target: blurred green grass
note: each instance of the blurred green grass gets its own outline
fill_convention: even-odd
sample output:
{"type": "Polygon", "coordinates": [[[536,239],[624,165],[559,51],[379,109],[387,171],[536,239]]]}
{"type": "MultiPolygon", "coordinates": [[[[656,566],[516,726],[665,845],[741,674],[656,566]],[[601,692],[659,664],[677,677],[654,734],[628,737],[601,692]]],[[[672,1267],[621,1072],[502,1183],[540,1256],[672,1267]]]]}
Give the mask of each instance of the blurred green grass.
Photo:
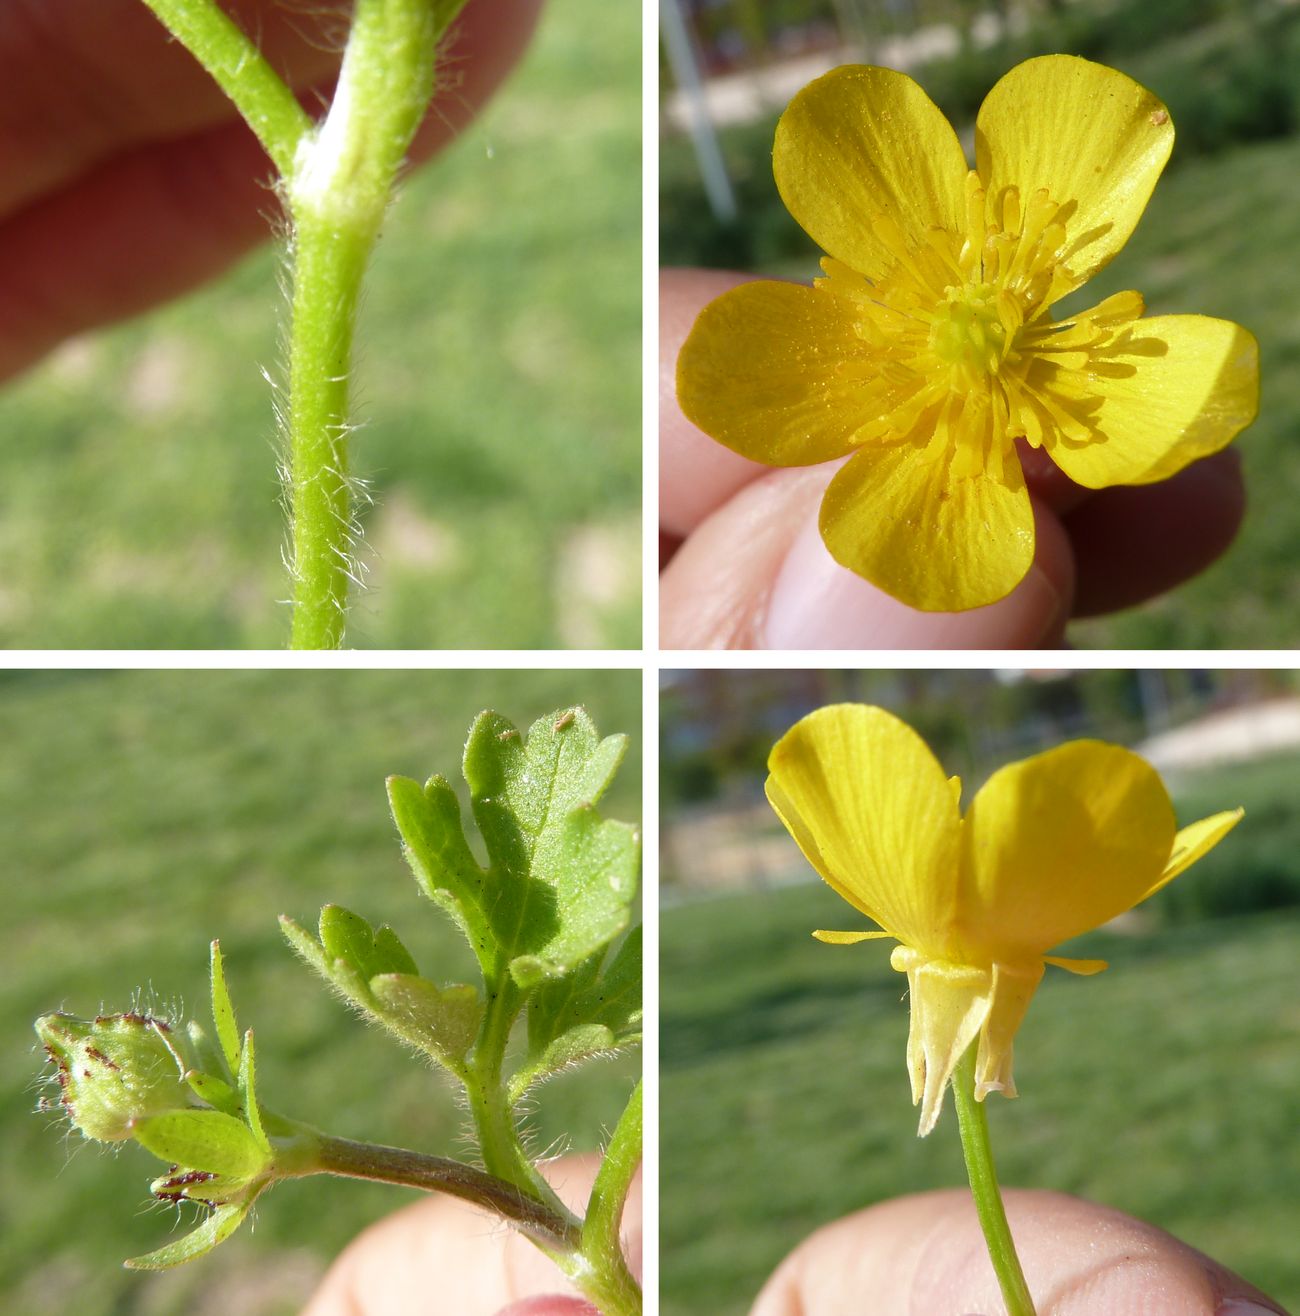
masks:
{"type": "MultiPolygon", "coordinates": [[[[965,1182],[950,1101],[932,1136],[918,1141],[905,1070],[906,986],[879,947],[833,948],[813,941],[812,927],[854,927],[854,913],[820,882],[669,908],[661,917],[662,1309],[666,1316],[741,1314],[781,1257],[817,1226],[885,1197],[965,1182]]],[[[1300,1011],[1295,990],[1300,914],[1294,910],[1160,927],[1160,899],[1128,920],[1126,932],[1103,931],[1076,940],[1068,954],[1109,959],[1111,970],[1086,981],[1049,971],[1016,1042],[1017,1102],[989,1098],[988,1110],[1000,1175],[1007,1184],[1052,1188],[1102,1201],[1156,1223],[1238,1271],[1290,1308],[1300,1303],[1300,1269],[1293,1229],[1300,1160],[1294,1129],[1300,1062],[1300,1011]]],[[[1221,848],[1222,864],[1250,867],[1270,844],[1269,827],[1251,829],[1267,772],[1274,802],[1293,800],[1297,758],[1291,756],[1252,768],[1251,812],[1221,848]]],[[[1238,800],[1236,769],[1203,774],[1176,795],[1181,820],[1195,816],[1187,796],[1222,808],[1238,800]]]]}
{"type": "MultiPolygon", "coordinates": [[[[640,26],[636,6],[568,0],[548,6],[526,62],[455,147],[410,180],[385,226],[363,307],[357,396],[364,429],[354,440],[356,473],[370,480],[378,504],[363,516],[372,588],[354,608],[348,643],[354,647],[635,647],[640,635],[640,26]]],[[[5,489],[0,527],[0,644],[9,647],[281,647],[287,631],[271,395],[259,371],[278,364],[276,254],[268,248],[217,284],[123,328],[76,340],[0,398],[0,481],[5,489]]]]}
{"type": "MultiPolygon", "coordinates": [[[[1138,230],[1110,266],[1086,286],[1080,297],[1090,305],[1112,292],[1133,287],[1145,294],[1150,314],[1193,313],[1232,319],[1250,329],[1260,341],[1262,394],[1259,419],[1235,444],[1243,463],[1249,505],[1240,535],[1226,555],[1194,581],[1153,602],[1117,615],[1074,624],[1069,641],[1082,648],[1281,648],[1300,646],[1300,516],[1300,446],[1295,439],[1300,417],[1300,324],[1293,310],[1300,299],[1300,269],[1290,255],[1300,243],[1300,137],[1238,146],[1219,155],[1179,161],[1159,183],[1138,230]]],[[[723,146],[745,210],[744,226],[728,234],[699,218],[701,203],[687,140],[665,136],[662,146],[665,261],[699,261],[805,280],[816,276],[818,252],[780,206],[770,174],[771,124],[751,126],[724,134],[723,146]]],[[[1163,94],[1158,53],[1128,62],[1157,94],[1163,94]]]]}
{"type": "MultiPolygon", "coordinates": [[[[127,1007],[138,988],[159,1003],[180,999],[195,1017],[205,1016],[207,942],[219,936],[241,1025],[257,1029],[260,1092],[268,1104],[340,1134],[456,1155],[463,1123],[445,1082],[333,1000],[282,943],[275,919],[282,911],[310,924],[323,903],[337,901],[397,928],[425,972],[442,980],[473,979],[469,950],[442,915],[418,894],[387,811],[384,776],[444,773],[457,783],[464,735],[477,711],[493,706],[521,726],[564,704],[584,702],[602,733],[630,732],[632,749],[604,806],[610,817],[640,817],[640,677],[635,672],[518,672],[0,673],[0,812],[7,834],[2,959],[0,1118],[6,1155],[0,1161],[0,1309],[29,1316],[77,1310],[80,1316],[163,1316],[174,1312],[276,1316],[296,1312],[328,1260],[364,1225],[411,1199],[403,1191],[326,1179],[281,1186],[259,1205],[256,1222],[209,1258],[161,1277],[127,1273],[119,1263],[170,1238],[175,1216],[146,1204],[154,1160],[133,1146],[114,1154],[68,1139],[56,1117],[33,1115],[43,1070],[30,1021],[53,1008],[83,1014],[127,1007]]],[[[563,1075],[540,1091],[534,1122],[536,1147],[594,1148],[617,1117],[641,1061],[636,1056],[563,1075]]]]}

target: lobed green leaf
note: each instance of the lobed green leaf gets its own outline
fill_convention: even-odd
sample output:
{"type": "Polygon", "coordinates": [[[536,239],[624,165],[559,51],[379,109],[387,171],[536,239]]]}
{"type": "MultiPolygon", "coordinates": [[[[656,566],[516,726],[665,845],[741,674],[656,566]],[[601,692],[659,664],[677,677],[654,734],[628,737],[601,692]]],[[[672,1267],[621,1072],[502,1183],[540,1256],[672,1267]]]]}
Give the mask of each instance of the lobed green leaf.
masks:
{"type": "Polygon", "coordinates": [[[367,920],[339,905],[327,905],[322,910],[319,923],[320,945],[331,960],[342,960],[353,968],[365,979],[384,973],[419,973],[413,959],[394,931],[385,925],[376,931],[367,920]]]}
{"type": "Polygon", "coordinates": [[[387,782],[391,810],[404,844],[404,852],[421,888],[427,896],[451,915],[474,951],[488,980],[497,976],[499,964],[496,943],[489,924],[485,905],[488,876],[472,855],[464,834],[460,804],[453,789],[442,775],[434,775],[423,787],[408,778],[392,777],[387,782]]]}
{"type": "Polygon", "coordinates": [[[626,929],[637,884],[639,841],[634,827],[601,818],[596,807],[627,749],[625,736],[601,739],[584,709],[570,709],[537,720],[524,738],[507,720],[491,712],[479,715],[471,729],[464,756],[464,775],[470,787],[472,810],[491,860],[492,900],[487,910],[491,930],[519,985],[527,988],[568,971],[626,929]]]}

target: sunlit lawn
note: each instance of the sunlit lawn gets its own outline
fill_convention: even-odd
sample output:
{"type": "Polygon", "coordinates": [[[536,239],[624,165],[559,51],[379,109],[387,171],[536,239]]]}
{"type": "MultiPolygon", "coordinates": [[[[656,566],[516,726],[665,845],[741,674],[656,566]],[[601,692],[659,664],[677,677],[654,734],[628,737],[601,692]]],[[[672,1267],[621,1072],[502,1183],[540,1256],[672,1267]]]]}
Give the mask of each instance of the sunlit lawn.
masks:
{"type": "MultiPolygon", "coordinates": [[[[281,1316],[297,1312],[329,1259],[364,1225],[412,1198],[400,1190],[321,1180],[284,1185],[259,1203],[256,1225],[193,1266],[161,1277],[125,1272],[120,1263],[171,1238],[175,1215],[148,1205],[147,1185],[158,1163],[134,1146],[116,1155],[65,1138],[59,1120],[34,1114],[43,1067],[30,1020],[54,1008],[83,1014],[130,1006],[135,992],[205,1014],[207,941],[221,938],[240,1024],[256,1028],[260,1096],[269,1106],[342,1134],[457,1155],[462,1123],[445,1081],[330,997],[279,939],[278,913],[311,923],[322,904],[334,900],[398,929],[425,973],[444,982],[472,975],[469,951],[441,914],[418,894],[387,811],[383,777],[394,772],[423,778],[436,770],[457,782],[464,734],[477,711],[491,705],[521,724],[571,702],[585,702],[602,732],[632,732],[633,750],[608,799],[610,817],[639,818],[639,678],[633,673],[190,672],[0,677],[0,719],[6,750],[0,769],[0,813],[6,829],[5,914],[0,934],[4,1074],[0,1086],[0,1310],[34,1316],[77,1311],[80,1316],[168,1316],[172,1312],[281,1316]]],[[[574,1150],[593,1149],[616,1118],[641,1062],[636,1057],[560,1077],[540,1091],[534,1120],[538,1150],[570,1135],[574,1150]]]]}
{"type": "MultiPolygon", "coordinates": [[[[349,643],[365,647],[540,647],[633,645],[639,637],[640,29],[636,7],[572,0],[549,7],[526,63],[454,150],[410,181],[385,228],[364,305],[355,463],[377,498],[364,523],[372,588],[357,606],[349,643]]],[[[0,644],[12,647],[278,647],[287,628],[272,403],[260,370],[278,367],[276,254],[267,249],[210,289],[122,329],[75,341],[0,397],[0,560],[0,644]]]]}

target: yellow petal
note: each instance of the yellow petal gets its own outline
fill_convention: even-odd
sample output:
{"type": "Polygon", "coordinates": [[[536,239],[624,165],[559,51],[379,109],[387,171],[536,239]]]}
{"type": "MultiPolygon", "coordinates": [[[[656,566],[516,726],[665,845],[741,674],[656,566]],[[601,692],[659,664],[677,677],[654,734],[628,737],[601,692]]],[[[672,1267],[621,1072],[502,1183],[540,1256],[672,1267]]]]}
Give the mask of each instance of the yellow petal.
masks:
{"type": "Polygon", "coordinates": [[[1249,332],[1232,322],[1191,315],[1140,319],[1110,347],[1092,351],[1082,369],[1059,369],[1038,359],[1030,369],[1029,386],[1045,389],[1096,437],[1079,445],[1063,436],[1051,449],[1051,458],[1071,479],[1091,489],[1120,484],[1144,484],[1167,478],[1194,461],[1222,449],[1257,416],[1259,387],[1257,342],[1249,332]]]}
{"type": "Polygon", "coordinates": [[[1096,959],[1077,959],[1064,957],[1044,956],[1044,963],[1058,967],[1068,972],[1081,976],[1090,976],[1103,971],[1109,967],[1108,961],[1096,959]]]}
{"type": "Polygon", "coordinates": [[[857,944],[863,941],[877,939],[890,938],[894,935],[885,931],[847,931],[815,930],[812,934],[814,938],[828,944],[846,945],[857,944]]]}
{"type": "Polygon", "coordinates": [[[975,1072],[975,1098],[981,1101],[993,1090],[1009,1097],[1017,1096],[1013,1073],[1013,1041],[1043,974],[1043,965],[1040,961],[1016,967],[995,963],[993,967],[990,1010],[981,1032],[975,1072]]]}
{"type": "Polygon", "coordinates": [[[863,386],[876,373],[873,350],[856,334],[857,313],[852,303],[829,292],[795,284],[764,281],[741,284],[710,303],[701,313],[677,357],[676,392],[685,415],[711,437],[743,455],[771,465],[805,465],[832,459],[853,450],[855,430],[879,415],[873,390],[863,386]]]}
{"type": "Polygon", "coordinates": [[[772,162],[778,191],[790,213],[821,248],[860,273],[877,279],[896,261],[896,235],[883,233],[877,217],[884,214],[902,234],[919,242],[929,227],[938,226],[957,233],[963,225],[966,158],[952,126],[916,82],[889,68],[840,66],[809,84],[794,97],[777,126],[772,162]]]}
{"type": "Polygon", "coordinates": [[[1143,900],[1158,891],[1216,846],[1244,815],[1244,809],[1239,808],[1210,816],[1180,830],[1174,840],[1172,852],[1164,869],[1155,883],[1144,895],[1143,900]]]}
{"type": "Polygon", "coordinates": [[[1129,909],[1148,893],[1170,856],[1175,834],[1174,812],[1159,776],[1144,760],[1124,748],[1095,741],[1076,741],[1000,769],[979,791],[967,816],[963,836],[961,918],[970,940],[967,954],[987,953],[992,960],[1020,963],[1129,909]]]}
{"type": "Polygon", "coordinates": [[[821,504],[820,527],[826,546],[836,560],[909,606],[928,611],[960,611],[986,605],[1008,595],[1027,573],[1034,554],[1034,518],[1018,462],[1011,457],[1000,478],[984,473],[953,477],[951,444],[939,453],[904,443],[865,446],[834,477],[821,504]]]}
{"type": "Polygon", "coordinates": [[[951,917],[959,847],[960,817],[942,769],[919,736],[901,721],[880,709],[857,704],[825,707],[802,719],[775,745],[769,758],[768,799],[812,865],[834,890],[890,934],[919,946],[933,946],[951,917]]]}
{"type": "Polygon", "coordinates": [[[917,1136],[925,1136],[933,1129],[940,1113],[943,1096],[956,1065],[984,1025],[990,1011],[993,975],[990,971],[939,960],[925,960],[909,947],[899,946],[890,959],[895,968],[908,974],[910,1003],[910,1025],[907,1056],[914,1104],[922,1105],[917,1136]]]}
{"type": "Polygon", "coordinates": [[[1135,228],[1172,148],[1174,133],[1166,107],[1146,89],[1118,71],[1073,56],[1049,55],[1018,64],[991,89],[976,118],[976,164],[993,208],[1007,186],[1016,186],[1023,197],[1045,187],[1052,202],[1072,209],[1064,218],[1068,242],[1065,261],[1075,277],[1070,287],[1080,285],[1114,256],[1135,228]]]}

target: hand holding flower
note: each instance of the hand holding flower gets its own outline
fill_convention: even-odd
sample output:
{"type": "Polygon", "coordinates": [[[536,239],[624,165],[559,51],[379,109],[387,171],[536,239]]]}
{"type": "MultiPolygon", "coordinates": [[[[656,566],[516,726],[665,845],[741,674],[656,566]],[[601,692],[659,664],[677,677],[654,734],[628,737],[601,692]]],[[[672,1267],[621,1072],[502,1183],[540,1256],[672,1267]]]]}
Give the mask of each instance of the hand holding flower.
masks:
{"type": "Polygon", "coordinates": [[[1151,484],[1224,447],[1255,415],[1259,385],[1254,338],[1233,323],[1191,316],[1145,318],[1138,293],[1120,293],[1090,310],[1057,318],[1053,307],[1109,261],[1133,230],[1172,146],[1172,126],[1161,102],[1122,74],[1069,56],[1050,56],[1020,64],[994,87],[979,115],[973,172],[949,124],[912,79],[891,70],[849,66],[832,71],[797,95],[779,124],[773,158],[778,187],[793,216],[829,254],[815,289],[769,282],[744,285],[707,306],[681,351],[676,386],[684,413],[700,428],[740,454],[774,466],[810,465],[853,455],[826,490],[820,532],[835,559],[914,608],[946,612],[979,607],[1005,597],[1029,570],[1034,548],[1033,515],[1014,440],[1023,438],[1084,488],[1151,484]]]}

